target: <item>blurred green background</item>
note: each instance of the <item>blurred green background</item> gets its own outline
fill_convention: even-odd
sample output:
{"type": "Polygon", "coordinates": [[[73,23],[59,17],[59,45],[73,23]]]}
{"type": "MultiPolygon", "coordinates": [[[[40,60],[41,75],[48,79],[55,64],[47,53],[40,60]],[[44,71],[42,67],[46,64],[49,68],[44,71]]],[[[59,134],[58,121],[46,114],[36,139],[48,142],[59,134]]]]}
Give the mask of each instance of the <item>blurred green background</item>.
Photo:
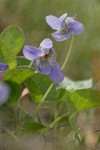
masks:
{"type": "Polygon", "coordinates": [[[79,21],[83,23],[85,27],[85,31],[82,35],[78,36],[75,36],[74,41],[74,43],[71,55],[67,65],[64,71],[66,75],[75,80],[79,80],[86,79],[90,78],[92,75],[91,59],[95,51],[99,51],[100,45],[99,39],[100,33],[100,19],[99,15],[100,11],[100,0],[0,0],[0,31],[1,31],[6,27],[14,24],[20,26],[24,32],[26,39],[25,44],[32,45],[38,47],[40,42],[45,38],[49,38],[54,41],[54,46],[56,50],[58,53],[58,58],[57,58],[61,65],[62,65],[63,62],[66,54],[67,54],[71,39],[69,39],[63,42],[57,42],[52,38],[50,34],[55,31],[53,31],[46,23],[45,18],[47,15],[53,15],[58,16],[58,17],[67,12],[69,16],[74,16],[72,15],[77,14],[78,18],[79,21]]]}

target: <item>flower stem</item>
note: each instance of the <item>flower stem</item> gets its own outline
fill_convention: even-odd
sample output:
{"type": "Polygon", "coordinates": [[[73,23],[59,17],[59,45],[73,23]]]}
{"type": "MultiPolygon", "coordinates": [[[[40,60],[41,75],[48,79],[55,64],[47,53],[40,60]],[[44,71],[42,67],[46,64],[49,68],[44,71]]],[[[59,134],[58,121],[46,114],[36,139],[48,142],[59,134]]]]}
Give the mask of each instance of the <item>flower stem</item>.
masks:
{"type": "Polygon", "coordinates": [[[33,63],[33,60],[32,60],[29,65],[28,67],[32,67],[33,63]]]}
{"type": "Polygon", "coordinates": [[[54,83],[52,83],[49,87],[48,89],[44,95],[41,101],[37,107],[35,113],[34,114],[34,118],[36,116],[40,107],[44,101],[45,99],[48,95],[54,85],[54,83]]]}
{"type": "Polygon", "coordinates": [[[19,140],[12,132],[8,131],[7,132],[17,143],[21,142],[19,140]]]}
{"type": "Polygon", "coordinates": [[[71,42],[67,55],[63,64],[61,68],[63,71],[67,63],[72,49],[74,38],[72,36],[71,42]]]}
{"type": "MultiPolygon", "coordinates": [[[[0,127],[0,131],[4,131],[4,133],[6,133],[10,135],[17,143],[18,141],[18,145],[20,141],[19,140],[16,135],[15,136],[12,130],[12,132],[6,128],[1,126],[0,127]]],[[[1,146],[1,145],[0,144],[0,146],[1,146]]]]}
{"type": "MultiPolygon", "coordinates": [[[[41,101],[37,107],[35,113],[34,114],[34,118],[37,114],[39,109],[46,98],[53,87],[54,85],[54,83],[52,83],[49,87],[45,94],[44,95],[41,101]]],[[[67,55],[63,64],[61,68],[62,68],[62,71],[64,69],[67,63],[72,49],[73,43],[73,38],[72,36],[71,42],[67,55]]],[[[29,66],[30,68],[31,64],[32,63],[33,63],[32,61],[29,66]]]]}
{"type": "Polygon", "coordinates": [[[68,116],[70,114],[68,112],[59,117],[54,120],[55,121],[51,123],[49,127],[50,128],[52,128],[56,125],[54,124],[58,124],[63,118],[68,116]]]}

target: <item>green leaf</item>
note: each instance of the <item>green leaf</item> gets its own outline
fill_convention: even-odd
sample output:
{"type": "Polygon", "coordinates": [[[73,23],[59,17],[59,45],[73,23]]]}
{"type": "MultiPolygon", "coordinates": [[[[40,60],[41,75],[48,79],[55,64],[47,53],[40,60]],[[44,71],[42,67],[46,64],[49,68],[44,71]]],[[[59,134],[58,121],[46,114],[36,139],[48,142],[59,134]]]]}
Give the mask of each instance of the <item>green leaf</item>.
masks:
{"type": "Polygon", "coordinates": [[[41,91],[35,82],[34,83],[33,77],[28,79],[25,81],[25,84],[29,91],[30,95],[32,98],[32,99],[35,103],[39,103],[41,101],[42,97],[42,92],[41,91]]]}
{"type": "Polygon", "coordinates": [[[51,84],[52,83],[48,76],[46,75],[42,75],[39,73],[35,74],[34,74],[32,78],[32,79],[39,88],[43,94],[43,96],[51,84]]]}
{"type": "Polygon", "coordinates": [[[19,99],[21,95],[22,91],[21,86],[20,88],[20,84],[19,86],[18,84],[13,82],[7,81],[8,86],[9,84],[10,89],[10,93],[9,98],[7,102],[9,104],[14,107],[16,107],[19,99]]]}
{"type": "MultiPolygon", "coordinates": [[[[70,111],[71,112],[78,110],[82,110],[95,107],[100,105],[99,96],[100,98],[100,92],[92,89],[85,89],[73,90],[69,90],[69,91],[59,87],[59,84],[54,85],[53,87],[47,96],[45,100],[45,101],[52,102],[56,103],[60,101],[66,101],[67,104],[73,107],[69,107],[74,110],[70,111]]],[[[39,101],[41,101],[41,95],[44,95],[48,89],[51,84],[50,84],[51,82],[48,77],[48,76],[41,75],[37,73],[32,76],[32,83],[28,83],[30,84],[26,85],[30,92],[30,94],[31,96],[34,92],[34,96],[33,99],[35,96],[35,90],[32,85],[33,82],[33,84],[38,90],[36,97],[37,96],[39,92],[40,97],[39,101]],[[31,84],[31,86],[29,85],[31,84]]],[[[91,82],[92,83],[90,79],[90,86],[91,84],[92,86],[91,82]]]]}
{"type": "Polygon", "coordinates": [[[50,85],[51,82],[49,78],[47,77],[49,76],[38,74],[40,73],[35,73],[31,78],[25,81],[25,84],[28,89],[30,93],[30,95],[32,98],[32,99],[35,103],[39,103],[41,100],[43,96],[47,90],[50,85]]]}
{"type": "Polygon", "coordinates": [[[78,128],[77,123],[76,125],[78,114],[79,116],[79,112],[78,111],[74,112],[69,118],[69,121],[71,125],[72,128],[76,131],[78,128]]]}
{"type": "Polygon", "coordinates": [[[66,90],[64,89],[58,89],[55,84],[46,98],[45,100],[53,103],[57,103],[59,101],[63,101],[64,99],[65,93],[66,95],[66,90]]]}
{"type": "Polygon", "coordinates": [[[6,28],[0,35],[0,61],[3,62],[7,63],[8,64],[10,68],[14,68],[17,64],[15,57],[18,54],[22,47],[24,42],[24,36],[23,32],[19,27],[15,26],[10,26],[6,28]]]}
{"type": "MultiPolygon", "coordinates": [[[[31,61],[27,59],[23,56],[16,56],[17,64],[17,66],[27,66],[28,67],[31,62],[31,61]]],[[[34,66],[33,64],[31,68],[35,70],[36,70],[34,66]]]]}
{"type": "Polygon", "coordinates": [[[93,108],[99,106],[100,106],[100,99],[99,101],[100,95],[100,91],[99,91],[92,89],[84,89],[73,91],[75,90],[71,91],[67,91],[64,89],[56,89],[56,91],[54,87],[48,95],[46,99],[48,101],[53,102],[66,101],[68,109],[68,110],[70,113],[70,114],[76,111],[84,110],[86,109],[93,108]]]}
{"type": "Polygon", "coordinates": [[[23,67],[17,67],[17,68],[5,71],[4,76],[5,76],[5,80],[9,80],[20,84],[21,83],[23,82],[34,74],[33,70],[29,69],[31,68],[23,67]]]}
{"type": "Polygon", "coordinates": [[[30,62],[31,61],[27,59],[23,56],[16,56],[17,64],[19,66],[25,65],[29,66],[30,62]]]}
{"type": "Polygon", "coordinates": [[[74,106],[78,111],[81,110],[82,110],[95,107],[98,106],[100,106],[100,99],[99,101],[100,97],[100,91],[95,90],[91,89],[85,89],[83,90],[69,91],[69,94],[66,95],[66,100],[67,98],[69,102],[70,100],[74,106]]]}
{"type": "MultiPolygon", "coordinates": [[[[39,74],[40,73],[37,73],[35,74],[29,79],[25,81],[25,84],[28,89],[30,93],[30,95],[35,103],[37,103],[41,102],[41,100],[43,96],[46,92],[51,84],[51,82],[48,76],[39,74]]],[[[54,102],[52,103],[58,102],[58,100],[62,98],[66,91],[67,90],[61,89],[57,89],[57,87],[55,85],[54,83],[54,85],[50,92],[46,98],[45,101],[54,102]]]]}
{"type": "Polygon", "coordinates": [[[36,122],[28,122],[30,123],[26,123],[25,126],[25,131],[31,133],[37,132],[41,132],[45,127],[41,124],[36,122]]]}
{"type": "Polygon", "coordinates": [[[65,77],[63,81],[59,84],[59,87],[63,88],[67,90],[71,90],[84,89],[91,88],[93,86],[92,83],[93,82],[92,79],[93,78],[91,78],[87,80],[78,81],[74,81],[67,77],[65,77]]]}
{"type": "Polygon", "coordinates": [[[56,119],[57,120],[53,120],[55,121],[51,123],[49,127],[52,128],[56,125],[62,124],[66,124],[66,122],[69,126],[69,120],[68,122],[69,114],[70,113],[66,113],[64,114],[56,119]]]}

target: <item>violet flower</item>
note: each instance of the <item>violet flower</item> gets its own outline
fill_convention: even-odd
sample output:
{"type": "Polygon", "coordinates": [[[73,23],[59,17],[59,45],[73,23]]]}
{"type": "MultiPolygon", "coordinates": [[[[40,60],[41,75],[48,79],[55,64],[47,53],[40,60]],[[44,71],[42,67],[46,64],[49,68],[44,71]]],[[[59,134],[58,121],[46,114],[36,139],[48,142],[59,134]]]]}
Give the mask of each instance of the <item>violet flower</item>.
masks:
{"type": "Polygon", "coordinates": [[[9,65],[2,62],[0,62],[0,79],[1,81],[4,77],[4,71],[8,69],[9,67],[7,66],[9,65]]]}
{"type": "Polygon", "coordinates": [[[84,30],[84,28],[83,24],[77,21],[77,17],[76,16],[72,17],[67,17],[67,13],[64,14],[58,18],[55,16],[50,15],[46,17],[46,21],[47,23],[52,29],[57,30],[57,31],[52,34],[51,34],[54,38],[56,41],[63,41],[67,39],[71,36],[73,35],[77,35],[81,34],[84,30]]]}
{"type": "Polygon", "coordinates": [[[34,64],[36,68],[41,74],[45,74],[49,76],[49,77],[53,82],[57,83],[61,82],[64,78],[64,75],[62,71],[61,70],[60,66],[56,61],[56,53],[53,47],[53,44],[51,40],[47,38],[48,39],[44,39],[40,44],[40,47],[38,48],[31,46],[25,45],[23,51],[23,53],[26,59],[27,58],[29,60],[33,60],[34,62],[34,64]]]}
{"type": "MultiPolygon", "coordinates": [[[[2,82],[0,82],[0,105],[4,104],[7,100],[9,95],[10,90],[9,89],[8,85],[2,82]]],[[[7,66],[9,65],[2,62],[0,62],[0,79],[3,79],[4,75],[4,71],[8,69],[9,67],[7,66]]]]}
{"type": "Polygon", "coordinates": [[[0,84],[0,105],[4,104],[8,99],[9,94],[10,90],[8,85],[2,82],[0,84]]]}
{"type": "Polygon", "coordinates": [[[3,71],[8,69],[8,64],[7,64],[0,62],[0,71],[3,71]]]}

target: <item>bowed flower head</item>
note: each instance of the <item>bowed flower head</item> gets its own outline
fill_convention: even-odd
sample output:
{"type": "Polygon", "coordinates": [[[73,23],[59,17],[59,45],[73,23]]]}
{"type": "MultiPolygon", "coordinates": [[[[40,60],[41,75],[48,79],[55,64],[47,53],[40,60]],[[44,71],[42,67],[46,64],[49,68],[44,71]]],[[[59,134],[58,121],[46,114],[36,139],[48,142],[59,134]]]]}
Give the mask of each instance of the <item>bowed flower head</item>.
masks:
{"type": "Polygon", "coordinates": [[[38,48],[37,48],[33,46],[31,46],[25,45],[23,51],[24,56],[29,60],[33,60],[34,62],[34,64],[36,68],[41,74],[45,74],[49,76],[49,77],[53,82],[57,83],[61,82],[64,78],[64,75],[61,70],[60,66],[56,61],[56,53],[53,47],[53,45],[52,41],[48,38],[46,39],[45,39],[40,43],[40,47],[38,48]]]}
{"type": "Polygon", "coordinates": [[[71,36],[73,35],[77,35],[81,34],[84,30],[84,28],[83,24],[77,21],[77,17],[76,16],[72,17],[67,17],[67,13],[64,14],[58,18],[55,16],[50,15],[46,17],[46,21],[47,23],[52,29],[57,30],[57,31],[52,34],[52,35],[56,41],[63,41],[67,39],[71,36]]]}

